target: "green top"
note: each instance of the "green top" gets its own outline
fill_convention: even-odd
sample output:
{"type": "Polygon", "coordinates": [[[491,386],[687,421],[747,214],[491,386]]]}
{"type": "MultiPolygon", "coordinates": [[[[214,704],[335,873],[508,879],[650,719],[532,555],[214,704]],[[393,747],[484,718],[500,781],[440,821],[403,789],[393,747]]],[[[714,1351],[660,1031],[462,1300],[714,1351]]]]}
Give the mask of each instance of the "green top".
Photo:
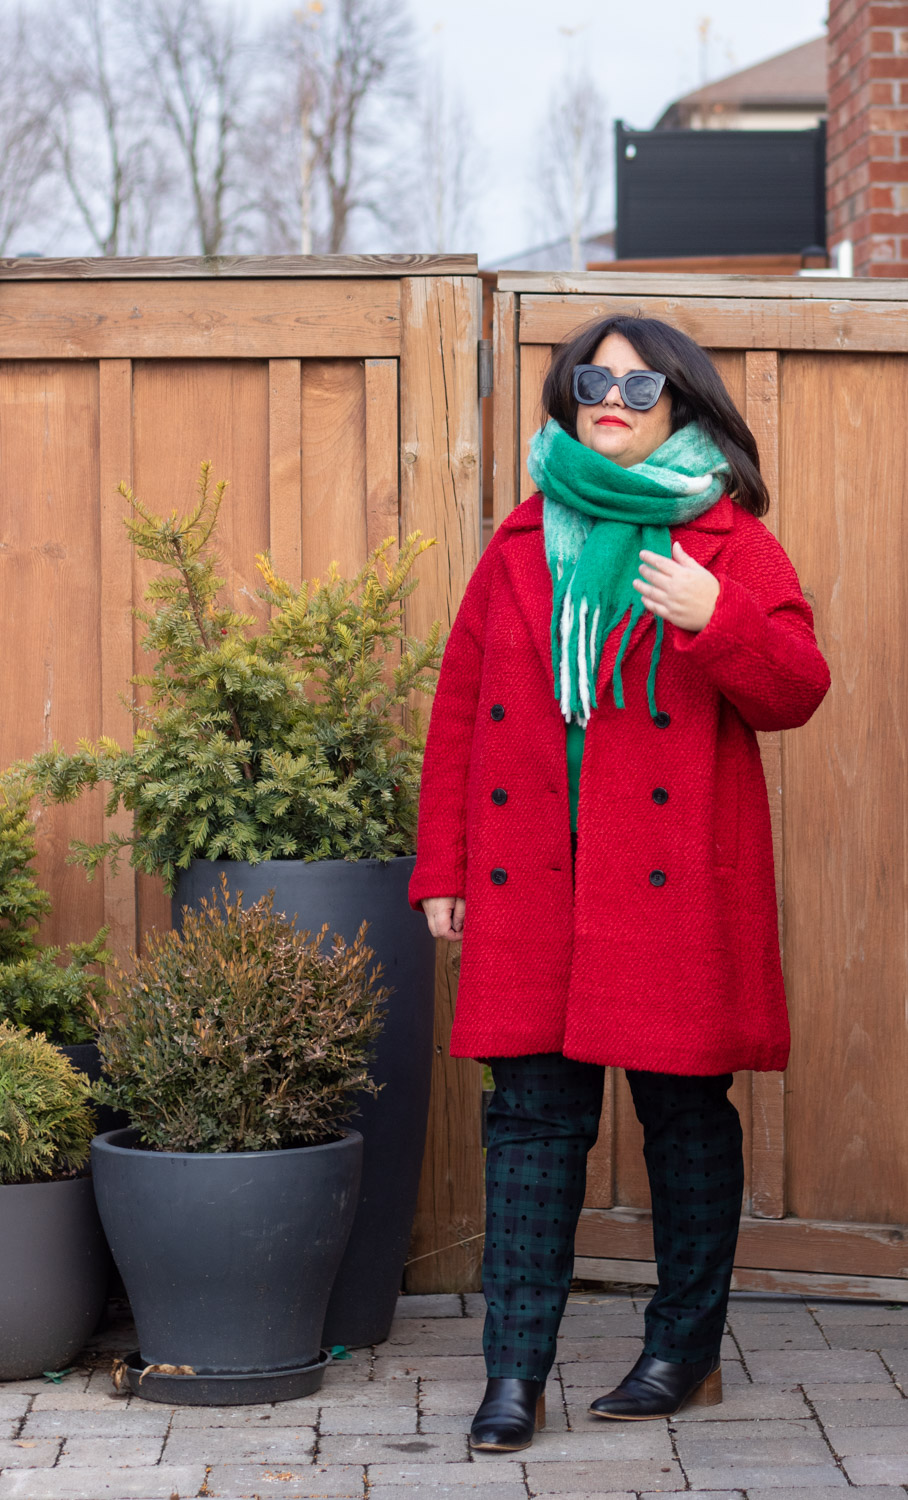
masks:
{"type": "Polygon", "coordinates": [[[567,759],[570,823],[571,832],[576,832],[578,808],[580,775],[585,739],[585,730],[573,719],[567,726],[567,759]]]}

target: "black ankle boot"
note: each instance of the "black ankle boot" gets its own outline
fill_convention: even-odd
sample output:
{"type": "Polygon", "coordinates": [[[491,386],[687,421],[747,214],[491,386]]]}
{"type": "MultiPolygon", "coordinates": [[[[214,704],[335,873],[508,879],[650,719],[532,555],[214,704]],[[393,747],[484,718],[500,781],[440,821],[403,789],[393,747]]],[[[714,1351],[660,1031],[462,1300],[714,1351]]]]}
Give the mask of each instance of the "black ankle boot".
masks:
{"type": "Polygon", "coordinates": [[[686,1403],[706,1405],[720,1404],[722,1399],[721,1370],[719,1356],[690,1364],[673,1363],[644,1353],[614,1391],[597,1399],[590,1407],[590,1413],[598,1417],[613,1419],[643,1420],[674,1415],[686,1403]]]}
{"type": "Polygon", "coordinates": [[[541,1430],[545,1424],[545,1382],[515,1378],[489,1378],[483,1400],[473,1420],[470,1435],[470,1446],[475,1449],[494,1451],[514,1451],[527,1447],[531,1442],[535,1430],[541,1430]]]}

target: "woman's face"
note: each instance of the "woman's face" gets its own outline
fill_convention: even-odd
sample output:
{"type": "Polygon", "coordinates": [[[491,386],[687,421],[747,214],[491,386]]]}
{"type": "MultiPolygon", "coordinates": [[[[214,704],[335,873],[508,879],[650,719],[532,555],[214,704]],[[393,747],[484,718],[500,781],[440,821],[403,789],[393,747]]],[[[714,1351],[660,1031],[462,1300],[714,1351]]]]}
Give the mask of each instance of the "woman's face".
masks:
{"type": "MultiPolygon", "coordinates": [[[[617,386],[613,385],[600,403],[594,406],[578,404],[576,412],[577,435],[580,442],[623,467],[640,464],[671,436],[671,400],[668,389],[664,388],[655,406],[647,411],[635,410],[624,406],[617,386]]],[[[589,363],[606,367],[615,377],[650,368],[623,335],[613,331],[597,347],[589,363]]]]}

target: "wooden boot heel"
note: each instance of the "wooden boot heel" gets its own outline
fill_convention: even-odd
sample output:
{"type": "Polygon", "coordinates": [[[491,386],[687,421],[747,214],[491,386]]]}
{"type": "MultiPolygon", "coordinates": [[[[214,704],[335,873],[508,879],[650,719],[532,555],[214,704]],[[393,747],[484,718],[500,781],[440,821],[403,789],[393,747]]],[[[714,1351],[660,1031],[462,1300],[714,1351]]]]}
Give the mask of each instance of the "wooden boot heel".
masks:
{"type": "Polygon", "coordinates": [[[544,1390],[537,1400],[535,1411],[535,1430],[540,1431],[545,1428],[546,1418],[545,1395],[544,1390]]]}
{"type": "Polygon", "coordinates": [[[689,1405],[710,1406],[721,1404],[723,1397],[721,1368],[717,1368],[698,1386],[689,1399],[689,1405]]]}

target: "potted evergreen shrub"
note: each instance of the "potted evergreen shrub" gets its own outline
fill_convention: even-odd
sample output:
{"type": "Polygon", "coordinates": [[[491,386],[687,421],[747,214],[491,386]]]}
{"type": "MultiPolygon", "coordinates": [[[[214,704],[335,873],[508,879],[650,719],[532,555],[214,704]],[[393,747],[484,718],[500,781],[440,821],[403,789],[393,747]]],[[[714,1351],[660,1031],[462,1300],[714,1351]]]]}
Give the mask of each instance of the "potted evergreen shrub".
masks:
{"type": "Polygon", "coordinates": [[[0,1379],[30,1378],[66,1367],[92,1334],[105,1305],[110,1262],[87,1170],[94,1120],[88,1080],[44,1037],[32,1034],[0,1020],[0,1379]]]}
{"type": "Polygon", "coordinates": [[[224,488],[203,464],[196,508],[188,515],[155,516],[122,486],[132,512],[126,523],[139,556],[158,565],[149,589],[143,646],[154,658],[149,674],[134,679],[145,699],[134,704],[135,741],[128,749],[105,739],[67,755],[57,746],[35,757],[29,768],[44,796],[65,801],[100,783],[108,787],[108,814],[123,806],[134,814],[133,834],[73,849],[89,873],[127,851],[137,869],[161,876],[173,899],[174,923],[213,891],[222,872],[230,892],[253,900],[273,889],[276,908],[310,931],[327,926],[351,941],[363,920],[392,993],[373,1063],[378,1097],[363,1096],[356,1122],[365,1139],[362,1191],[356,1220],[329,1310],[326,1337],[331,1343],[363,1344],[386,1338],[400,1285],[415,1206],[428,1108],[432,1052],[434,945],[424,920],[408,908],[407,887],[413,865],[424,728],[411,702],[414,691],[431,692],[441,652],[437,625],[424,642],[410,638],[403,631],[403,603],[416,584],[409,575],[418,556],[431,544],[413,533],[393,560],[391,538],[375,549],[355,579],[343,579],[334,566],[324,581],[305,582],[298,591],[277,576],[267,555],[256,558],[269,615],[264,624],[227,607],[213,547],[224,488]]]}
{"type": "MultiPolygon", "coordinates": [[[[65,957],[61,948],[38,943],[37,930],[52,908],[49,894],[39,886],[33,866],[36,850],[36,836],[31,814],[33,795],[28,776],[15,768],[0,774],[0,1019],[48,1037],[91,1081],[100,1077],[100,1061],[95,1039],[95,1008],[105,989],[101,966],[110,962],[112,956],[105,946],[109,930],[105,926],[89,941],[69,943],[65,957]]],[[[106,1110],[97,1113],[98,1129],[107,1130],[123,1122],[106,1110]]]]}
{"type": "Polygon", "coordinates": [[[118,969],[98,1038],[106,1079],[94,1089],[107,1103],[127,1110],[131,1127],[96,1137],[91,1148],[99,1212],[135,1316],[141,1350],[126,1361],[133,1390],[149,1399],[204,1404],[267,1402],[308,1394],[320,1384],[327,1357],[319,1349],[327,1302],[356,1211],[362,1151],[362,1136],[342,1125],[355,1110],[357,1093],[374,1090],[367,1065],[388,991],[378,987],[363,927],[349,946],[338,936],[330,948],[274,911],[271,893],[245,908],[222,874],[219,895],[185,912],[181,932],[153,932],[130,974],[118,969]]]}
{"type": "Polygon", "coordinates": [[[80,1065],[79,1049],[94,1049],[94,1006],[104,991],[104,980],[98,966],[108,963],[112,955],[104,948],[109,929],[103,928],[88,942],[68,944],[68,961],[61,962],[62,949],[38,944],[37,930],[52,908],[49,894],[39,886],[33,867],[36,850],[35,828],[30,813],[33,792],[26,776],[12,769],[0,776],[0,1020],[40,1033],[77,1056],[70,1059],[80,1065]]]}

